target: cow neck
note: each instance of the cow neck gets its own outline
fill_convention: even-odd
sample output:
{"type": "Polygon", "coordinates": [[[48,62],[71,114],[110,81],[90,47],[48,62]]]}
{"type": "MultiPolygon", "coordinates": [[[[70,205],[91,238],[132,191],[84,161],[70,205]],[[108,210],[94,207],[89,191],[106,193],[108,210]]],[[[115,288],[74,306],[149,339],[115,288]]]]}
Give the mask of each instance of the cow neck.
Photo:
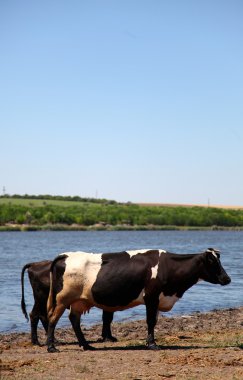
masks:
{"type": "Polygon", "coordinates": [[[167,280],[168,288],[171,288],[170,293],[176,294],[180,299],[184,293],[195,284],[199,281],[200,277],[201,269],[201,254],[189,254],[187,255],[171,254],[170,259],[169,257],[170,263],[169,265],[170,269],[167,274],[167,280]]]}

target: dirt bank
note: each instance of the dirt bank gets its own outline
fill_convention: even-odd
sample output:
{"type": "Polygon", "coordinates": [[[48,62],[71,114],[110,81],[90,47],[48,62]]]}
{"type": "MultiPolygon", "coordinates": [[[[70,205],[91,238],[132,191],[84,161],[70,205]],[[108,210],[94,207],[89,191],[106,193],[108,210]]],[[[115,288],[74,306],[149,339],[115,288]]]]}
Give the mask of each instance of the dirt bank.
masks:
{"type": "MultiPolygon", "coordinates": [[[[96,326],[89,329],[83,328],[86,337],[96,349],[95,351],[82,351],[78,346],[72,330],[68,329],[57,329],[56,337],[59,341],[60,353],[51,354],[47,353],[46,346],[37,347],[29,344],[29,333],[0,334],[1,364],[1,379],[64,379],[68,380],[111,379],[152,379],[203,380],[207,379],[222,380],[243,380],[243,306],[242,308],[217,311],[204,314],[197,313],[190,316],[184,316],[172,318],[160,316],[156,329],[156,339],[162,350],[156,351],[150,351],[145,348],[146,326],[145,321],[139,321],[128,323],[113,323],[113,333],[118,339],[118,343],[98,343],[97,341],[100,336],[101,326],[96,326]]],[[[42,330],[39,336],[44,345],[45,337],[42,330]]]]}

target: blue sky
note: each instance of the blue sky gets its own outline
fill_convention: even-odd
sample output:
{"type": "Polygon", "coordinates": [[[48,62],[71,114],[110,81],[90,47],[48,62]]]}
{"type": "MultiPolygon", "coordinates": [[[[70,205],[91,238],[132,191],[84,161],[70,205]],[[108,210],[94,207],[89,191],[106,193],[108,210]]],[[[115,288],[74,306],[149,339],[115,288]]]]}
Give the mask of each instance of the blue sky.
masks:
{"type": "Polygon", "coordinates": [[[179,0],[67,1],[54,0],[34,1],[0,0],[0,128],[1,132],[0,167],[0,194],[4,186],[8,194],[46,194],[75,195],[113,199],[117,201],[179,203],[243,205],[243,2],[239,0],[226,1],[222,0],[184,1],[179,0]]]}

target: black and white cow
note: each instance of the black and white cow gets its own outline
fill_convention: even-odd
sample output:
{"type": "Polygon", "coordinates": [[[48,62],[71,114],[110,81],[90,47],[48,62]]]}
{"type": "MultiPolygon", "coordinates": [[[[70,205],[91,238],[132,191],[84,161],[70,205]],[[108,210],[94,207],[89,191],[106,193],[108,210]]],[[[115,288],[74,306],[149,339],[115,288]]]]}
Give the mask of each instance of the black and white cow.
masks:
{"type": "MultiPolygon", "coordinates": [[[[110,253],[98,254],[74,252],[63,253],[54,260],[51,267],[51,274],[50,291],[48,301],[48,312],[49,322],[47,343],[49,352],[56,352],[54,341],[54,332],[56,324],[66,308],[70,307],[73,314],[81,315],[94,306],[110,312],[127,309],[142,304],[146,305],[146,317],[148,330],[147,345],[149,349],[158,349],[154,337],[154,330],[157,320],[158,311],[170,311],[177,300],[181,298],[186,291],[200,280],[206,281],[214,284],[227,285],[231,280],[220,263],[219,251],[210,247],[204,253],[190,254],[177,254],[155,249],[147,250],[126,251],[118,253],[110,253]]],[[[74,327],[80,345],[85,349],[93,349],[86,341],[79,324],[74,327]]]]}
{"type": "MultiPolygon", "coordinates": [[[[29,315],[30,315],[31,329],[31,341],[33,345],[40,345],[38,338],[37,329],[39,320],[41,320],[43,326],[47,334],[48,326],[47,307],[47,303],[50,287],[50,270],[52,262],[53,261],[47,260],[44,261],[28,263],[22,268],[21,275],[21,287],[22,291],[21,304],[22,311],[28,321],[29,320],[26,308],[24,293],[24,274],[26,269],[28,270],[28,274],[30,283],[32,288],[34,300],[34,304],[32,310],[29,315]]],[[[113,312],[109,312],[103,311],[103,315],[102,318],[103,322],[102,333],[102,341],[116,341],[117,339],[112,336],[111,329],[111,323],[113,319],[113,312]]],[[[74,313],[70,310],[69,318],[73,326],[80,324],[80,320],[81,314],[74,313]]]]}

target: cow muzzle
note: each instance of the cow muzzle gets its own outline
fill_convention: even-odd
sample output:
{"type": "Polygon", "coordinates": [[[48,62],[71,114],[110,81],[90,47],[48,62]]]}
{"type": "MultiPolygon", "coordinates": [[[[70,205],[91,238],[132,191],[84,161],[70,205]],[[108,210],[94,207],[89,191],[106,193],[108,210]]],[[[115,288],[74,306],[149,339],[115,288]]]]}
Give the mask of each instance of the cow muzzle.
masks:
{"type": "Polygon", "coordinates": [[[224,286],[230,284],[231,280],[231,278],[226,274],[223,275],[218,278],[219,282],[220,285],[224,286]]]}

